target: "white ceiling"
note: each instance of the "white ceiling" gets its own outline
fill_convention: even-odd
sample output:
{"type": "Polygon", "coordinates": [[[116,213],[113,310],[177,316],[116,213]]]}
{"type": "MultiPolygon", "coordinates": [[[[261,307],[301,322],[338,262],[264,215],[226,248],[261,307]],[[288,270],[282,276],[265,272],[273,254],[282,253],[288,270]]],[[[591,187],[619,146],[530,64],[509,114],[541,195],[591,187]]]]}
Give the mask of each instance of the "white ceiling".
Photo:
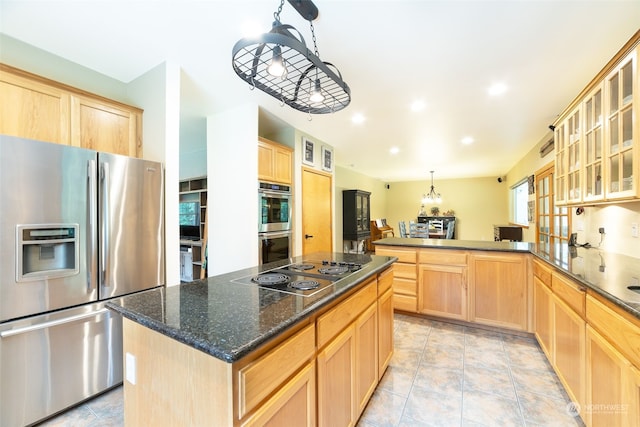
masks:
{"type": "MultiPolygon", "coordinates": [[[[258,91],[253,91],[232,72],[231,49],[248,22],[258,23],[263,32],[269,31],[279,0],[201,0],[0,0],[0,32],[127,83],[166,60],[179,64],[185,73],[183,111],[186,119],[199,118],[246,102],[256,102],[289,124],[335,147],[335,163],[387,182],[428,179],[432,169],[437,179],[503,175],[543,138],[554,118],[560,113],[640,27],[640,1],[515,1],[395,0],[361,1],[315,0],[321,14],[314,24],[321,59],[336,64],[351,89],[352,101],[348,108],[334,114],[309,117],[258,91]],[[493,82],[504,82],[509,88],[501,97],[490,97],[486,91],[493,82]],[[420,113],[410,112],[409,105],[421,98],[427,107],[420,113]],[[363,125],[353,125],[350,118],[357,112],[367,117],[363,125]],[[471,135],[476,142],[463,146],[461,138],[471,135]],[[391,146],[399,147],[399,154],[389,154],[391,146]]],[[[282,23],[294,25],[310,44],[311,40],[309,26],[286,1],[281,16],[282,23]]]]}

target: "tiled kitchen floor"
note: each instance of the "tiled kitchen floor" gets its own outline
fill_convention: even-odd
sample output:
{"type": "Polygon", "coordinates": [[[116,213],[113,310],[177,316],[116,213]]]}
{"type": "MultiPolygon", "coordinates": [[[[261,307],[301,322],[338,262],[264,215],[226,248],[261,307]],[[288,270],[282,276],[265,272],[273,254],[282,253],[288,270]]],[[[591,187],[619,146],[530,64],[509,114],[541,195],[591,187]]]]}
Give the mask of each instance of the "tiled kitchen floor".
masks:
{"type": "MultiPolygon", "coordinates": [[[[582,426],[581,420],[568,415],[567,406],[570,401],[534,339],[499,333],[414,317],[395,314],[395,353],[391,364],[358,423],[358,427],[478,426],[582,426]]],[[[84,427],[123,426],[122,386],[42,424],[44,426],[84,427]]]]}

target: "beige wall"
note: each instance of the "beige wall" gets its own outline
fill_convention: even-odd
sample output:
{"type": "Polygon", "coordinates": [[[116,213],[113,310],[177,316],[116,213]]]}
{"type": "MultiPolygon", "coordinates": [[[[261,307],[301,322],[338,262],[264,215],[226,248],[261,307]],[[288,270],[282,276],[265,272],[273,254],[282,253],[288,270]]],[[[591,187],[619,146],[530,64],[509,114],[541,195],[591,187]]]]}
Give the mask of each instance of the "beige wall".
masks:
{"type": "MultiPolygon", "coordinates": [[[[508,207],[507,203],[508,193],[506,183],[497,183],[497,177],[490,177],[466,179],[439,180],[436,174],[434,183],[436,191],[442,194],[442,202],[439,206],[441,214],[448,210],[453,210],[457,219],[456,230],[456,238],[466,240],[493,240],[493,224],[506,224],[508,220],[508,207]]],[[[394,182],[387,191],[387,219],[389,224],[398,230],[398,222],[402,220],[407,223],[411,220],[415,220],[421,204],[422,195],[429,189],[430,181],[426,179],[422,181],[394,182]]],[[[425,210],[428,215],[432,205],[425,205],[425,210]]]]}

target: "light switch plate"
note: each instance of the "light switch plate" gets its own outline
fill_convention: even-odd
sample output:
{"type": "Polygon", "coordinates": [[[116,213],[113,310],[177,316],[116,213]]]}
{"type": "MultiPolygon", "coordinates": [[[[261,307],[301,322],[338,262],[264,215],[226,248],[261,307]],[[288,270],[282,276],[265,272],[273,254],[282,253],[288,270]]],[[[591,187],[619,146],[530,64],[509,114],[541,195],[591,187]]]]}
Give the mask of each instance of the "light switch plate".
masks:
{"type": "Polygon", "coordinates": [[[633,237],[638,238],[639,236],[638,223],[632,223],[631,226],[631,237],[633,237]]]}
{"type": "Polygon", "coordinates": [[[133,385],[137,384],[136,383],[136,358],[134,355],[127,352],[125,359],[125,377],[127,381],[133,385]]]}

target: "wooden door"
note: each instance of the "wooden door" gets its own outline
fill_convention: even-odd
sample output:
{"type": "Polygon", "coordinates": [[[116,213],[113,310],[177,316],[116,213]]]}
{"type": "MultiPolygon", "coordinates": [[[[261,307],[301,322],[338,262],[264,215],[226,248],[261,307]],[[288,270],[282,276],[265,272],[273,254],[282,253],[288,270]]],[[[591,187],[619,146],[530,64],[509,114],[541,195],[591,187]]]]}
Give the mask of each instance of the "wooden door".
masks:
{"type": "Polygon", "coordinates": [[[469,320],[494,326],[520,330],[527,330],[527,267],[525,254],[492,254],[486,253],[481,255],[473,255],[471,259],[470,286],[471,291],[469,320]]]}
{"type": "Polygon", "coordinates": [[[552,347],[553,337],[553,296],[550,289],[537,277],[534,277],[534,333],[541,347],[549,360],[553,362],[553,351],[552,347]]]}
{"type": "Polygon", "coordinates": [[[352,426],[356,424],[355,403],[355,325],[351,324],[319,353],[317,357],[318,383],[318,425],[322,427],[345,426],[352,426]]]}
{"type": "Polygon", "coordinates": [[[584,407],[585,399],[585,362],[586,358],[585,353],[586,339],[585,332],[586,322],[566,304],[554,295],[554,322],[555,330],[553,347],[554,351],[554,364],[559,377],[565,386],[565,388],[573,401],[577,402],[584,407]]]}
{"type": "Polygon", "coordinates": [[[603,426],[614,426],[637,425],[627,423],[627,419],[632,413],[633,406],[638,403],[629,402],[627,382],[632,371],[630,362],[613,347],[610,343],[591,327],[587,325],[586,351],[587,355],[586,370],[586,407],[591,409],[582,414],[588,426],[598,427],[603,426]]]}
{"type": "Polygon", "coordinates": [[[48,142],[68,145],[70,141],[69,107],[70,103],[69,94],[61,89],[18,76],[0,69],[0,134],[8,135],[48,142]]]}
{"type": "Polygon", "coordinates": [[[378,325],[377,310],[377,303],[374,303],[357,319],[355,332],[356,338],[356,393],[357,415],[361,414],[374,391],[378,382],[378,338],[377,329],[378,325]]]}
{"type": "Polygon", "coordinates": [[[303,256],[316,252],[332,252],[333,248],[332,241],[332,199],[332,175],[311,169],[303,168],[302,173],[302,249],[303,256]]]}
{"type": "Polygon", "coordinates": [[[420,264],[419,272],[418,310],[420,313],[462,320],[467,320],[467,289],[466,266],[420,264]]]}
{"type": "Polygon", "coordinates": [[[568,207],[564,206],[557,206],[555,202],[556,201],[554,183],[554,164],[550,164],[536,172],[536,214],[537,218],[536,223],[537,227],[536,240],[543,252],[549,252],[555,245],[568,242],[571,225],[571,213],[568,207]]]}
{"type": "Polygon", "coordinates": [[[122,108],[115,104],[111,105],[80,96],[71,96],[71,145],[78,146],[94,150],[134,157],[140,157],[142,148],[141,127],[141,113],[136,112],[122,108]]]}

